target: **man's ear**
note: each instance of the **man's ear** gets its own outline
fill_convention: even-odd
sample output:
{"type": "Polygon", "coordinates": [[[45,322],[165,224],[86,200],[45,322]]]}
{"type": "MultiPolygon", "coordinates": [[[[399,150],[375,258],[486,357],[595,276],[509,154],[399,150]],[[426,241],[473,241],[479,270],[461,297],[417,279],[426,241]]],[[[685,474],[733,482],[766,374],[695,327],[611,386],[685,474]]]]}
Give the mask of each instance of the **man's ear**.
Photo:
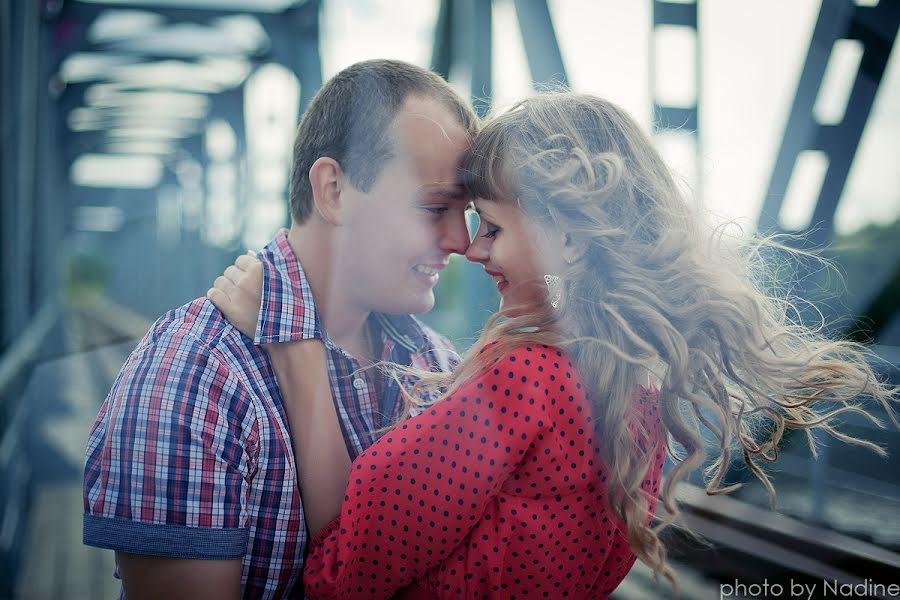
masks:
{"type": "Polygon", "coordinates": [[[311,186],[314,205],[322,219],[334,226],[340,226],[343,222],[343,207],[341,199],[341,193],[344,175],[339,163],[334,158],[322,156],[315,161],[309,171],[309,179],[311,186]]]}
{"type": "Polygon", "coordinates": [[[587,250],[587,244],[582,241],[576,241],[571,234],[565,234],[562,256],[566,263],[570,264],[574,264],[583,257],[587,250]]]}

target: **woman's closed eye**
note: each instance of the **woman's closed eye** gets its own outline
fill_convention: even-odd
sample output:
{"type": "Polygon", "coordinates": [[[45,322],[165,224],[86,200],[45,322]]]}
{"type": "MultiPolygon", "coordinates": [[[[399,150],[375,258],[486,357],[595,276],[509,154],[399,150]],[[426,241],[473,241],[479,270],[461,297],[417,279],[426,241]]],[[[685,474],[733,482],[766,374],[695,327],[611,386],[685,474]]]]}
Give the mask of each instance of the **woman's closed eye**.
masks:
{"type": "Polygon", "coordinates": [[[492,223],[488,221],[482,217],[479,224],[480,229],[484,230],[484,233],[481,234],[481,237],[491,239],[493,238],[500,232],[501,228],[492,223]]]}

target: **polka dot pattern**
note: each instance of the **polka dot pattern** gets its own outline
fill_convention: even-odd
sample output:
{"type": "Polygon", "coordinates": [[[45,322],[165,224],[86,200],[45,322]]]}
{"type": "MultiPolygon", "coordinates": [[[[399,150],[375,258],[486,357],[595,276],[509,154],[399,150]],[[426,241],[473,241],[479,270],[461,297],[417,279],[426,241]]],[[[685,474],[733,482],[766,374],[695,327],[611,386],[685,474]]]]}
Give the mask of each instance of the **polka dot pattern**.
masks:
{"type": "MultiPolygon", "coordinates": [[[[354,461],[341,514],[312,540],[304,575],[305,592],[309,598],[387,598],[417,578],[438,598],[604,598],[623,580],[635,559],[606,504],[606,467],[596,453],[589,398],[568,355],[556,348],[539,345],[518,348],[441,402],[387,434],[354,461]]],[[[656,411],[655,394],[642,389],[634,395],[637,422],[650,434],[652,464],[643,487],[656,497],[665,456],[663,430],[656,411]]]]}

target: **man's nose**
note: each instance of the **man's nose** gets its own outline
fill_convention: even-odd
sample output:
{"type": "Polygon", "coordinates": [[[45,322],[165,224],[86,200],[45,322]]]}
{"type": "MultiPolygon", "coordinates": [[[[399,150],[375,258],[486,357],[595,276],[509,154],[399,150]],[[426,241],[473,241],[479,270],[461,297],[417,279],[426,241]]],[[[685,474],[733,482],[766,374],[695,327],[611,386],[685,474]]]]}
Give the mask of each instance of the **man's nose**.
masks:
{"type": "Polygon", "coordinates": [[[466,254],[470,244],[469,234],[464,214],[459,214],[447,219],[441,232],[440,246],[443,251],[449,254],[455,253],[462,255],[466,254]]]}
{"type": "Polygon", "coordinates": [[[471,242],[465,254],[466,259],[472,262],[483,264],[487,262],[489,255],[486,247],[477,238],[471,242]]]}

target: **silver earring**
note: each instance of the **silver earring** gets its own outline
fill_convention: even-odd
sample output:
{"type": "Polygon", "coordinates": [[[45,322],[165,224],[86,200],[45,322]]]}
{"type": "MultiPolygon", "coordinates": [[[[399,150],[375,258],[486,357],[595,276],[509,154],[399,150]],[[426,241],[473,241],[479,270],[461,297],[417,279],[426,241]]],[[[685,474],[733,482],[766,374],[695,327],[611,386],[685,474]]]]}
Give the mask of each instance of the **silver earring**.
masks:
{"type": "Polygon", "coordinates": [[[555,275],[546,274],[544,277],[550,299],[550,303],[553,308],[557,308],[560,302],[562,293],[561,278],[555,275]]]}

